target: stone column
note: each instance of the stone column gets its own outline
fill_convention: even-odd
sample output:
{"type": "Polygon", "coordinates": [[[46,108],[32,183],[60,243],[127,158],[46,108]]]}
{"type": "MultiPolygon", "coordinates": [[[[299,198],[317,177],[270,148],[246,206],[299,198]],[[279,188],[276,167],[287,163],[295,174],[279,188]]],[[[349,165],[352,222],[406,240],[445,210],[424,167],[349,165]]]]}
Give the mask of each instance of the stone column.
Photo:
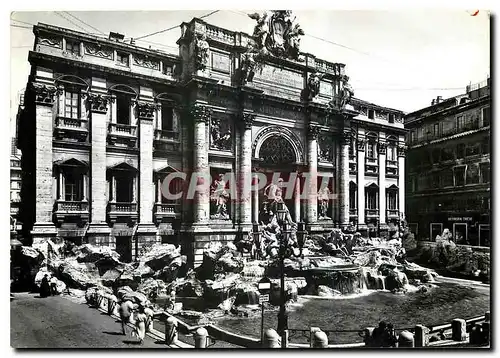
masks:
{"type": "Polygon", "coordinates": [[[379,174],[379,220],[381,232],[387,230],[386,213],[386,204],[387,200],[386,195],[386,150],[387,144],[384,142],[379,142],[379,156],[378,160],[379,174]]]}
{"type": "Polygon", "coordinates": [[[116,178],[114,174],[112,174],[111,179],[111,196],[110,201],[112,202],[116,202],[116,178]]]}
{"type": "Polygon", "coordinates": [[[241,140],[239,170],[239,186],[240,190],[238,199],[240,203],[240,225],[249,226],[251,225],[252,206],[250,188],[251,190],[252,168],[251,166],[252,162],[252,134],[251,130],[253,122],[255,119],[255,114],[244,112],[241,117],[241,140]]]}
{"type": "Polygon", "coordinates": [[[340,216],[339,214],[340,224],[341,228],[346,228],[349,224],[349,158],[349,145],[351,138],[351,134],[348,132],[343,132],[341,139],[340,169],[339,181],[340,187],[339,194],[339,204],[340,216]]]}
{"type": "Polygon", "coordinates": [[[300,201],[301,189],[301,176],[297,176],[294,189],[294,197],[295,217],[295,222],[297,223],[301,221],[301,216],[300,212],[301,208],[300,201]]]}
{"type": "Polygon", "coordinates": [[[63,200],[64,184],[64,177],[63,172],[61,167],[59,167],[59,177],[58,186],[59,184],[58,200],[63,200]]]}
{"type": "Polygon", "coordinates": [[[365,140],[358,137],[357,142],[357,184],[358,196],[357,200],[358,218],[358,230],[362,231],[366,230],[365,215],[365,183],[364,179],[365,169],[365,140]]]}
{"type": "Polygon", "coordinates": [[[88,181],[88,176],[87,174],[83,174],[82,176],[83,182],[83,200],[86,201],[88,200],[88,189],[87,185],[88,181]]]}
{"type": "Polygon", "coordinates": [[[253,175],[253,184],[254,190],[251,194],[253,198],[252,208],[253,214],[253,222],[259,223],[259,192],[257,189],[258,182],[259,178],[257,175],[253,175]]]}
{"type": "Polygon", "coordinates": [[[153,177],[153,121],[155,113],[155,107],[153,103],[141,102],[138,105],[139,131],[139,211],[139,223],[143,224],[152,224],[152,216],[154,192],[153,177]]]}
{"type": "Polygon", "coordinates": [[[38,247],[49,237],[54,237],[56,234],[56,230],[52,220],[52,214],[54,201],[53,192],[53,178],[52,174],[53,162],[53,151],[52,147],[53,135],[53,118],[55,87],[39,83],[34,83],[31,88],[35,95],[35,118],[33,118],[35,125],[35,145],[36,151],[35,158],[35,176],[34,180],[36,197],[33,199],[35,206],[35,221],[32,232],[33,238],[33,246],[38,247]]]}
{"type": "Polygon", "coordinates": [[[398,196],[400,217],[401,219],[405,219],[405,162],[405,158],[406,148],[403,143],[398,149],[398,166],[399,188],[399,192],[398,196]]]}
{"type": "Polygon", "coordinates": [[[89,93],[88,98],[91,114],[91,149],[90,160],[91,188],[90,192],[91,202],[91,224],[105,224],[106,222],[106,156],[106,139],[107,135],[106,120],[106,115],[108,108],[109,98],[103,94],[89,93]]]}
{"type": "Polygon", "coordinates": [[[318,153],[318,143],[317,141],[320,128],[310,125],[307,132],[308,154],[307,160],[309,165],[309,175],[306,181],[307,188],[305,188],[307,195],[306,201],[307,205],[306,220],[309,225],[317,223],[317,175],[318,153]]]}
{"type": "Polygon", "coordinates": [[[210,120],[211,112],[209,108],[196,103],[192,110],[192,114],[194,121],[194,136],[193,151],[194,155],[193,166],[193,173],[198,176],[199,189],[194,192],[193,215],[193,222],[195,225],[206,224],[208,221],[210,212],[209,199],[209,191],[210,183],[203,182],[209,180],[210,174],[209,170],[208,149],[208,141],[206,137],[206,123],[210,120]]]}
{"type": "Polygon", "coordinates": [[[156,203],[161,203],[162,200],[161,199],[162,194],[161,190],[161,186],[162,182],[160,176],[157,181],[157,194],[156,203]]]}
{"type": "Polygon", "coordinates": [[[107,92],[106,83],[106,79],[96,78],[92,78],[92,83],[91,92],[87,94],[87,107],[89,111],[90,121],[89,131],[91,140],[90,159],[90,188],[89,192],[90,196],[90,224],[87,232],[88,236],[88,242],[94,244],[98,244],[102,242],[109,242],[108,238],[111,231],[106,221],[107,198],[108,198],[106,178],[106,155],[107,129],[106,118],[111,100],[107,92]]]}
{"type": "Polygon", "coordinates": [[[136,174],[132,179],[132,203],[136,203],[137,201],[137,175],[139,174],[136,174]]]}

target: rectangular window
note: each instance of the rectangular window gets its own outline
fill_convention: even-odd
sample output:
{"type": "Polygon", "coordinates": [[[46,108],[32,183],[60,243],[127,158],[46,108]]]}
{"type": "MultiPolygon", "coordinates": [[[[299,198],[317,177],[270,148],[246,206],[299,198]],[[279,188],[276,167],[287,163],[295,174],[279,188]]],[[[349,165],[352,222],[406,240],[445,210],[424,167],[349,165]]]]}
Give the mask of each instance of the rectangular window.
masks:
{"type": "Polygon", "coordinates": [[[374,110],[370,110],[372,109],[368,110],[368,118],[370,119],[374,119],[374,110]]]}
{"type": "Polygon", "coordinates": [[[443,224],[441,223],[431,223],[430,226],[430,237],[431,241],[435,241],[437,235],[441,235],[443,230],[443,224]]]}
{"type": "Polygon", "coordinates": [[[65,90],[64,114],[65,117],[70,118],[75,118],[75,119],[79,118],[80,113],[80,96],[78,92],[74,92],[65,90]]]}
{"type": "Polygon", "coordinates": [[[18,181],[11,181],[11,189],[20,189],[20,184],[22,184],[18,181]]]}
{"type": "Polygon", "coordinates": [[[390,210],[398,210],[398,202],[397,198],[398,194],[397,191],[393,190],[389,190],[387,194],[387,209],[390,210]]]}
{"type": "Polygon", "coordinates": [[[368,142],[367,145],[367,158],[374,159],[376,158],[376,143],[372,142],[368,142]]]}
{"type": "Polygon", "coordinates": [[[117,52],[117,62],[122,65],[128,67],[129,65],[129,54],[120,52],[117,52]]]}
{"type": "Polygon", "coordinates": [[[461,159],[465,157],[465,144],[461,143],[457,145],[457,159],[461,159]]]}
{"type": "Polygon", "coordinates": [[[394,123],[395,117],[395,115],[393,114],[389,114],[389,123],[394,123]]]}
{"type": "Polygon", "coordinates": [[[439,123],[435,123],[434,126],[434,136],[437,137],[439,136],[439,123]]]}
{"type": "Polygon", "coordinates": [[[464,129],[465,125],[465,118],[462,114],[461,116],[458,116],[456,120],[456,128],[458,132],[462,131],[464,129]]]}
{"type": "Polygon", "coordinates": [[[64,179],[64,188],[65,192],[64,193],[65,201],[82,201],[81,193],[82,195],[82,182],[81,178],[77,175],[72,173],[66,173],[64,179]]]}
{"type": "Polygon", "coordinates": [[[132,202],[133,198],[133,181],[131,178],[125,177],[116,177],[115,181],[116,183],[116,201],[122,203],[128,203],[132,202]]]}
{"type": "Polygon", "coordinates": [[[173,111],[172,107],[166,106],[162,106],[161,115],[161,125],[162,130],[170,131],[174,131],[173,124],[173,111]]]}
{"type": "Polygon", "coordinates": [[[368,190],[367,193],[367,209],[371,210],[375,210],[378,209],[377,192],[378,191],[372,190],[368,190]]]}
{"type": "Polygon", "coordinates": [[[480,153],[480,144],[471,144],[466,147],[466,156],[470,156],[479,155],[480,153]]]}
{"type": "Polygon", "coordinates": [[[351,188],[349,192],[349,209],[351,210],[355,210],[357,206],[356,204],[357,200],[356,195],[356,190],[355,188],[351,188]]]}
{"type": "Polygon", "coordinates": [[[486,107],[482,109],[483,126],[489,126],[490,124],[490,107],[486,107]]]}
{"type": "Polygon", "coordinates": [[[459,166],[461,167],[456,167],[454,168],[455,186],[463,186],[465,183],[465,166],[459,166]]]}
{"type": "Polygon", "coordinates": [[[389,145],[387,148],[387,160],[394,161],[398,160],[397,159],[396,154],[396,147],[392,145],[389,145]]]}
{"type": "Polygon", "coordinates": [[[483,155],[491,153],[490,152],[490,140],[489,136],[488,136],[484,138],[481,143],[481,151],[483,155]]]}
{"type": "Polygon", "coordinates": [[[79,42],[66,40],[66,51],[71,54],[79,56],[80,54],[80,44],[79,42]]]}
{"type": "Polygon", "coordinates": [[[416,140],[416,133],[413,129],[411,132],[411,141],[413,144],[416,140]]]}
{"type": "Polygon", "coordinates": [[[481,163],[480,166],[481,183],[490,183],[490,163],[481,163]]]}
{"type": "Polygon", "coordinates": [[[451,169],[446,169],[441,172],[441,182],[443,187],[446,187],[453,186],[453,173],[451,169]]]}
{"type": "Polygon", "coordinates": [[[130,125],[131,107],[131,101],[129,97],[121,95],[118,95],[116,99],[116,103],[117,109],[116,111],[117,115],[116,122],[119,124],[123,124],[130,125]]]}

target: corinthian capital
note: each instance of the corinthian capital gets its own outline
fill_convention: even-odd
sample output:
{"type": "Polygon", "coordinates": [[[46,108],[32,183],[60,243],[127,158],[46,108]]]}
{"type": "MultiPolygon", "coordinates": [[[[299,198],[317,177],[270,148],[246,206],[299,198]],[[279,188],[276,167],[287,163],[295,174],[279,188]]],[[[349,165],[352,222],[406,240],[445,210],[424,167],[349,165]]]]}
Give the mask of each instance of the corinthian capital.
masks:
{"type": "Polygon", "coordinates": [[[158,106],[157,105],[153,103],[143,102],[137,102],[137,105],[138,117],[144,119],[153,119],[158,106]]]}
{"type": "Polygon", "coordinates": [[[92,112],[102,113],[106,113],[108,109],[108,105],[111,100],[109,96],[101,94],[89,93],[86,95],[89,106],[89,107],[92,112]]]}
{"type": "Polygon", "coordinates": [[[317,140],[319,135],[320,129],[319,127],[311,125],[309,125],[307,132],[307,138],[311,140],[317,140]]]}
{"type": "Polygon", "coordinates": [[[196,122],[202,122],[207,123],[209,120],[211,116],[211,109],[208,107],[203,105],[195,104],[191,109],[191,114],[193,118],[196,122]]]}
{"type": "Polygon", "coordinates": [[[241,123],[243,128],[246,129],[251,129],[256,117],[255,114],[251,113],[243,112],[240,116],[241,123]]]}
{"type": "Polygon", "coordinates": [[[35,95],[35,101],[37,104],[41,104],[50,106],[53,105],[54,101],[54,96],[58,91],[57,87],[40,84],[33,83],[35,84],[32,84],[32,90],[34,91],[35,95]]]}
{"type": "Polygon", "coordinates": [[[341,144],[344,145],[349,145],[352,139],[351,133],[349,132],[343,132],[341,138],[341,144]]]}

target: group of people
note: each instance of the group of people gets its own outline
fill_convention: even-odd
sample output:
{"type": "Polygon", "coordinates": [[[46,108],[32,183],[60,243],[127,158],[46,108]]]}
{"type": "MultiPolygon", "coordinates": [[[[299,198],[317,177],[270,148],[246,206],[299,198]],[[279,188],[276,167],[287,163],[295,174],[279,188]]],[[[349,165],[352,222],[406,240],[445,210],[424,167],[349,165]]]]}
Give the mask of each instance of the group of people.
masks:
{"type": "Polygon", "coordinates": [[[47,275],[46,273],[42,279],[40,287],[40,297],[44,298],[49,296],[52,295],[56,295],[57,293],[57,279],[53,276],[52,276],[49,281],[48,274],[47,275]]]}
{"type": "Polygon", "coordinates": [[[121,321],[122,333],[124,335],[126,335],[126,328],[127,323],[133,323],[135,327],[131,334],[132,336],[136,336],[138,339],[140,344],[143,344],[146,332],[151,332],[152,327],[154,312],[151,307],[147,303],[143,303],[135,304],[130,300],[126,300],[122,302],[119,308],[119,313],[121,321]]]}

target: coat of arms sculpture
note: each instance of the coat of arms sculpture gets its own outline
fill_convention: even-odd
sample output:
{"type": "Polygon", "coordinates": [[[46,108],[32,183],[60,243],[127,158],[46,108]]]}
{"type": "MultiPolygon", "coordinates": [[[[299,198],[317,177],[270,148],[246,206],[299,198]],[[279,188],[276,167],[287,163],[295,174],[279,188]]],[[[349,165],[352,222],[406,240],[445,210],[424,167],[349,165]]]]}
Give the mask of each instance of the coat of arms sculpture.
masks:
{"type": "Polygon", "coordinates": [[[255,71],[262,69],[265,58],[270,55],[280,58],[297,61],[300,61],[299,57],[300,51],[300,38],[304,33],[299,24],[295,23],[295,16],[292,20],[292,13],[288,10],[274,10],[262,14],[256,13],[247,15],[257,21],[253,34],[255,43],[251,45],[243,56],[241,69],[242,75],[242,83],[251,82],[255,71]]]}

